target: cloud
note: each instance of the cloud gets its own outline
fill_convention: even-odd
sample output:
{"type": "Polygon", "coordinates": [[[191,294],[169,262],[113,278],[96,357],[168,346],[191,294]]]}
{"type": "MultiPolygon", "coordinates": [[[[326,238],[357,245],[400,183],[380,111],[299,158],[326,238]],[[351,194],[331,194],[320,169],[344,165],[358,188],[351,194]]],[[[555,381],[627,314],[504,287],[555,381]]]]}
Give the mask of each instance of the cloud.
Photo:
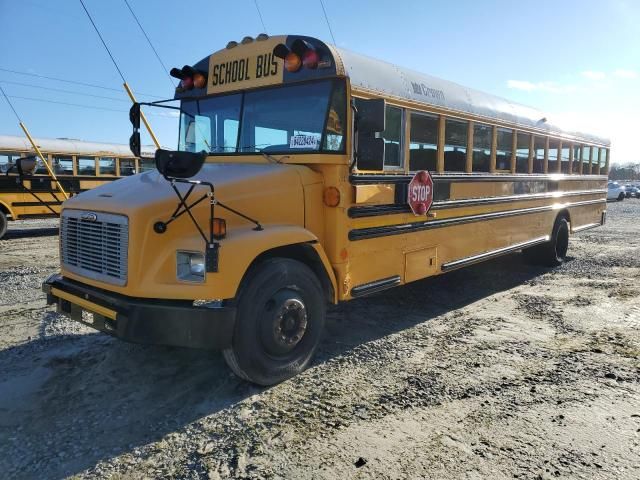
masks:
{"type": "Polygon", "coordinates": [[[634,79],[638,77],[638,73],[634,71],[630,70],[622,69],[616,69],[613,74],[617,77],[619,78],[630,79],[634,79]]]}
{"type": "Polygon", "coordinates": [[[577,91],[577,86],[569,84],[565,85],[561,85],[555,82],[547,81],[534,83],[529,81],[521,80],[507,80],[507,87],[511,89],[521,90],[529,92],[534,91],[539,91],[551,93],[567,93],[577,91]]]}
{"type": "Polygon", "coordinates": [[[604,72],[588,70],[586,71],[581,72],[582,76],[591,80],[600,80],[605,79],[606,75],[604,72]]]}

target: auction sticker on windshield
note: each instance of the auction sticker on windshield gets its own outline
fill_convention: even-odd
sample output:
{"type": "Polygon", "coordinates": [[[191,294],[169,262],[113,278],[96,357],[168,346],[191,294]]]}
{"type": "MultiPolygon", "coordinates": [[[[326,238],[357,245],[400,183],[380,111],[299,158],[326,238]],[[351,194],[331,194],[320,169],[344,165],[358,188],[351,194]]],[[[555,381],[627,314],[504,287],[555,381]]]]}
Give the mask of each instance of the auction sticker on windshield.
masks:
{"type": "Polygon", "coordinates": [[[295,149],[318,149],[320,139],[317,135],[299,134],[297,135],[293,135],[290,140],[290,148],[295,149]]]}

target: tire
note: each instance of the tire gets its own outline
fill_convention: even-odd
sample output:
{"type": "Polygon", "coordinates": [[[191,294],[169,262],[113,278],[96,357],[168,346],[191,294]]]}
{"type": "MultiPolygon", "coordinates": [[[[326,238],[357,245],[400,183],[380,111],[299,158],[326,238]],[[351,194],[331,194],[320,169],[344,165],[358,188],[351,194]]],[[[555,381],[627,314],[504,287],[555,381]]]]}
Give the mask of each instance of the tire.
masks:
{"type": "Polygon", "coordinates": [[[239,294],[236,322],[231,348],[223,350],[223,355],[231,370],[239,377],[256,384],[266,386],[278,383],[303,371],[312,359],[324,331],[326,311],[325,296],[320,282],[312,270],[301,262],[283,258],[273,258],[260,264],[250,273],[239,294]]]}
{"type": "Polygon", "coordinates": [[[625,195],[624,193],[620,193],[617,199],[619,201],[623,201],[625,199],[625,195]]]}
{"type": "Polygon", "coordinates": [[[4,212],[0,211],[0,239],[2,239],[6,233],[8,225],[8,222],[6,214],[4,212]]]}
{"type": "Polygon", "coordinates": [[[523,254],[528,263],[550,267],[560,266],[565,260],[569,242],[569,225],[566,218],[562,217],[558,217],[555,221],[550,240],[546,243],[523,250],[523,254]]]}

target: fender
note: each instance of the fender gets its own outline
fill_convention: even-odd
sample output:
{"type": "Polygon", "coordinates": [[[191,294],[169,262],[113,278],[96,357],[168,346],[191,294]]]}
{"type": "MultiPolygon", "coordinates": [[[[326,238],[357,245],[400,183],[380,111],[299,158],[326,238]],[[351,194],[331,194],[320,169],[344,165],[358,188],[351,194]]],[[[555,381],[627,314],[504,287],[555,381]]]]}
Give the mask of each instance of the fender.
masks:
{"type": "Polygon", "coordinates": [[[214,291],[219,298],[235,298],[237,290],[246,272],[257,257],[274,249],[299,244],[309,244],[316,252],[330,281],[333,288],[333,301],[337,303],[337,282],[332,268],[327,256],[315,235],[303,227],[287,225],[267,225],[261,232],[250,229],[235,232],[220,242],[219,273],[211,275],[208,279],[207,286],[214,291]]]}

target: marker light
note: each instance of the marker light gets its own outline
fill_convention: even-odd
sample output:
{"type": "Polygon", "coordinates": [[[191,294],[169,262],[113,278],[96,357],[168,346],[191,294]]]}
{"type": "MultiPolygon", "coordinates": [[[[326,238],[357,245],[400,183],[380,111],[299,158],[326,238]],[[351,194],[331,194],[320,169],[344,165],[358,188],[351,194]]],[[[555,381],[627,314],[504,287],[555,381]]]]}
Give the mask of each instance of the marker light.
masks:
{"type": "Polygon", "coordinates": [[[214,238],[219,240],[220,239],[224,238],[226,235],[226,223],[225,219],[219,218],[213,218],[213,234],[214,238]]]}
{"type": "Polygon", "coordinates": [[[202,73],[200,72],[196,72],[193,77],[193,84],[195,88],[204,88],[206,85],[207,80],[206,76],[202,73]]]}
{"type": "Polygon", "coordinates": [[[323,194],[323,201],[326,206],[331,207],[335,207],[339,205],[340,201],[340,192],[335,186],[331,186],[324,189],[323,194]]]}
{"type": "Polygon", "coordinates": [[[313,49],[307,49],[304,53],[302,57],[302,62],[303,66],[309,69],[316,69],[318,65],[319,57],[318,53],[313,49]]]}
{"type": "Polygon", "coordinates": [[[302,67],[302,62],[299,56],[293,52],[289,52],[286,56],[284,61],[285,69],[290,72],[296,72],[302,67]]]}

